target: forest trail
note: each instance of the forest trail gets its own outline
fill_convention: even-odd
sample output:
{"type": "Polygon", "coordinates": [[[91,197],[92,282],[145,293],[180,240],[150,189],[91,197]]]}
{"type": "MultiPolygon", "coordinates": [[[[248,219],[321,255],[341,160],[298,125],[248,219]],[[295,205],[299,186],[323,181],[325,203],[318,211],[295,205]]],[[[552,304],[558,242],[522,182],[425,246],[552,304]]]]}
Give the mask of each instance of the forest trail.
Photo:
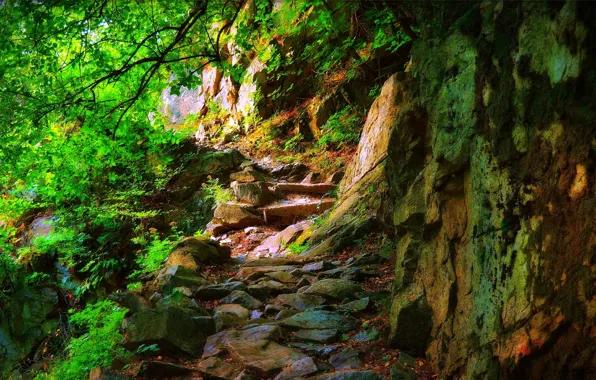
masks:
{"type": "MultiPolygon", "coordinates": [[[[381,236],[374,234],[367,240],[332,257],[308,257],[299,255],[299,247],[307,245],[309,227],[315,222],[313,217],[332,207],[340,173],[327,178],[309,172],[307,166],[297,163],[271,168],[250,160],[241,164],[242,171],[230,174],[230,187],[235,199],[218,205],[208,229],[217,243],[230,248],[230,261],[207,268],[209,283],[196,288],[181,286],[175,288],[174,295],[181,294],[202,316],[192,317],[200,321],[212,317],[213,325],[201,325],[205,343],[198,360],[183,353],[189,331],[181,331],[186,337],[172,340],[168,335],[163,337],[177,346],[173,351],[160,353],[158,357],[129,366],[128,375],[143,379],[166,378],[248,379],[253,378],[375,379],[384,377],[411,379],[430,377],[428,366],[422,361],[388,347],[384,341],[387,313],[381,313],[389,301],[388,292],[392,278],[392,268],[388,259],[378,253],[378,246],[381,236]]],[[[200,252],[193,252],[192,236],[184,240],[184,246],[196,259],[200,252]]],[[[167,268],[186,261],[173,258],[177,251],[176,247],[168,259],[167,268]]],[[[102,379],[104,374],[99,372],[95,376],[102,379]]]]}

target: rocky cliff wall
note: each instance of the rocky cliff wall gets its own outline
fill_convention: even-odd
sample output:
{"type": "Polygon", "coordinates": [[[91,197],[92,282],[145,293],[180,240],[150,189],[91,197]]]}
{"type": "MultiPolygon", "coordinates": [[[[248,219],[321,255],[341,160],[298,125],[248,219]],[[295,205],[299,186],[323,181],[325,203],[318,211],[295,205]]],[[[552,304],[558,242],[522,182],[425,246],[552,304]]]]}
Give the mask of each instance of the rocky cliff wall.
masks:
{"type": "Polygon", "coordinates": [[[594,11],[588,3],[500,2],[413,2],[410,9],[420,27],[420,37],[413,47],[406,99],[399,107],[399,115],[389,143],[387,170],[390,195],[385,203],[392,211],[389,219],[398,246],[391,324],[391,340],[396,346],[428,356],[438,373],[447,378],[587,378],[596,376],[596,295],[595,172],[596,134],[595,121],[596,69],[593,54],[595,44],[593,22],[594,11]]]}

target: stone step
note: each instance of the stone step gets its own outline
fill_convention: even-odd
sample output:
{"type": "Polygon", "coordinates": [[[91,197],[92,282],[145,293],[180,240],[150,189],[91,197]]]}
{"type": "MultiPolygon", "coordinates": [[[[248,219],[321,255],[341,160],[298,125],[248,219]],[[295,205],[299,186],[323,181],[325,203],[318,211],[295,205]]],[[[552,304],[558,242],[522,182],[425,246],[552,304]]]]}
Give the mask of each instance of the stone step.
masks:
{"type": "Polygon", "coordinates": [[[308,183],[268,183],[269,186],[275,186],[278,190],[289,193],[299,193],[320,194],[324,194],[328,193],[332,191],[336,188],[336,185],[332,183],[314,183],[316,184],[308,183]]]}
{"type": "Polygon", "coordinates": [[[335,202],[335,198],[325,198],[321,200],[307,200],[269,205],[258,209],[259,212],[262,212],[266,221],[272,217],[283,217],[304,216],[308,216],[321,213],[331,208],[335,202]]]}

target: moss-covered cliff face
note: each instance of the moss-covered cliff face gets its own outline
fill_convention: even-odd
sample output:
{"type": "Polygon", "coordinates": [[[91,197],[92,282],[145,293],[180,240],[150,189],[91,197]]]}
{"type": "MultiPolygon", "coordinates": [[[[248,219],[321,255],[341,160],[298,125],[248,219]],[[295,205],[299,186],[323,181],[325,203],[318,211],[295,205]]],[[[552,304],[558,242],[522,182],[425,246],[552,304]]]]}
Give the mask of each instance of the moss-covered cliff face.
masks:
{"type": "Polygon", "coordinates": [[[587,378],[596,372],[596,296],[595,179],[596,127],[596,66],[593,56],[595,31],[591,24],[595,13],[589,4],[532,2],[517,3],[487,2],[470,5],[414,2],[411,6],[422,32],[412,51],[408,97],[400,107],[398,120],[390,141],[388,162],[390,222],[397,239],[397,259],[390,337],[396,346],[426,354],[441,375],[457,378],[587,378]]]}

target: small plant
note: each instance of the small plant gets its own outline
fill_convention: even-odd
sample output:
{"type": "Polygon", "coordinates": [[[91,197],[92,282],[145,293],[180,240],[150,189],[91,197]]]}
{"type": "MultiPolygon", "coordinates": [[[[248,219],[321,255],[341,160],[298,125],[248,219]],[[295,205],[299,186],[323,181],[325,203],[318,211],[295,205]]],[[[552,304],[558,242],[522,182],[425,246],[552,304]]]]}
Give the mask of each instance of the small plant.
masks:
{"type": "Polygon", "coordinates": [[[370,90],[368,94],[370,98],[375,99],[380,95],[382,87],[378,84],[375,84],[370,90]]]}
{"type": "Polygon", "coordinates": [[[221,184],[220,184],[218,179],[211,179],[206,183],[202,183],[203,191],[205,194],[205,199],[214,202],[214,209],[218,204],[222,204],[234,200],[233,190],[226,188],[221,184]]]}
{"type": "Polygon", "coordinates": [[[309,242],[307,241],[308,242],[297,243],[299,242],[292,243],[287,247],[291,254],[299,255],[305,251],[309,248],[309,242]]]}
{"type": "Polygon", "coordinates": [[[362,125],[362,116],[360,110],[352,106],[347,106],[330,117],[328,121],[320,128],[323,133],[321,138],[317,142],[320,147],[325,148],[332,148],[339,149],[345,144],[354,144],[358,142],[360,130],[362,125]]]}
{"type": "Polygon", "coordinates": [[[70,316],[70,325],[75,337],[71,339],[67,347],[65,357],[56,360],[50,369],[49,374],[40,374],[35,379],[51,379],[76,380],[88,377],[89,370],[109,365],[116,356],[132,355],[119,344],[124,339],[121,330],[121,325],[128,310],[120,307],[112,301],[105,300],[92,305],[88,305],[82,310],[70,316]]]}
{"type": "MultiPolygon", "coordinates": [[[[151,236],[149,242],[144,249],[139,251],[140,254],[137,256],[136,263],[140,269],[133,271],[129,278],[135,279],[145,274],[153,272],[159,269],[162,264],[167,258],[172,249],[182,238],[182,234],[176,229],[174,224],[170,235],[162,239],[161,239],[154,228],[150,229],[151,236]]],[[[141,239],[136,239],[137,243],[141,239]]]]}

